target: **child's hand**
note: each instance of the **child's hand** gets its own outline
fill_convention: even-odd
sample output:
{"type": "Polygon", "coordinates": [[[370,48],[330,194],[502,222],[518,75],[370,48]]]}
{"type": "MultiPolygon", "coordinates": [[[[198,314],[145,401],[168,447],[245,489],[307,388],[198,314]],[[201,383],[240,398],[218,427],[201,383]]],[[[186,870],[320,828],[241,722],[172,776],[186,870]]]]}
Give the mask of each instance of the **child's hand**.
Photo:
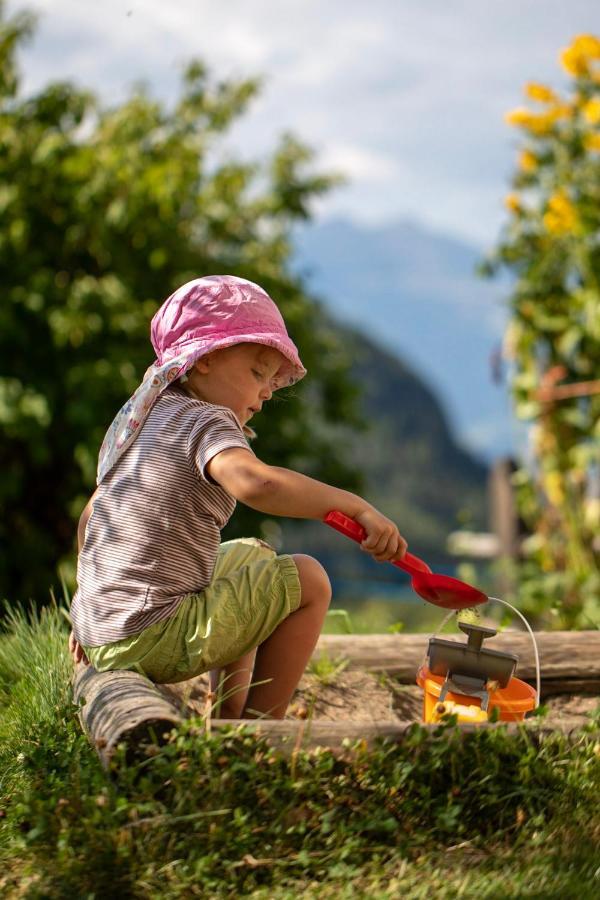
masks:
{"type": "Polygon", "coordinates": [[[360,547],[372,555],[378,561],[388,561],[402,558],[407,551],[407,542],[402,536],[393,522],[371,507],[356,516],[356,520],[367,531],[367,535],[360,547]]]}
{"type": "Polygon", "coordinates": [[[73,658],[74,663],[78,664],[82,659],[85,665],[89,665],[89,661],[81,645],[77,641],[72,631],[69,637],[69,650],[73,658]]]}

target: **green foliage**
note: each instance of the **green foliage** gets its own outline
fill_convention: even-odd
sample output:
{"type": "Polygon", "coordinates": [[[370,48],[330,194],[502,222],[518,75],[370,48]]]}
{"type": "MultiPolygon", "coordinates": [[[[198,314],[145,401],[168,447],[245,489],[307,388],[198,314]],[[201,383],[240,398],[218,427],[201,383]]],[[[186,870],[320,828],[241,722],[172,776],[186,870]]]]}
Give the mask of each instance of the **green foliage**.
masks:
{"type": "Polygon", "coordinates": [[[523,469],[515,475],[520,512],[536,534],[526,547],[527,559],[519,575],[529,610],[545,623],[565,627],[584,627],[600,616],[600,499],[594,490],[600,466],[600,389],[598,363],[600,356],[600,128],[600,39],[582,34],[562,54],[562,64],[572,79],[566,96],[560,96],[542,84],[528,84],[526,92],[538,110],[518,109],[508,115],[508,121],[522,130],[519,164],[506,205],[512,213],[491,268],[504,264],[517,276],[510,303],[512,315],[506,339],[506,351],[514,361],[513,392],[517,415],[534,423],[531,434],[536,463],[533,472],[523,469]],[[552,609],[553,618],[543,617],[552,609]]]}
{"type": "MultiPolygon", "coordinates": [[[[257,80],[214,82],[202,64],[193,61],[184,72],[180,95],[172,106],[164,105],[140,89],[119,106],[104,108],[91,93],[68,83],[52,83],[30,98],[20,95],[16,53],[32,25],[27,18],[5,19],[0,5],[0,277],[3,287],[0,311],[0,408],[2,484],[0,488],[0,594],[19,599],[46,595],[60,560],[71,583],[75,522],[93,488],[97,453],[106,428],[152,361],[148,322],[160,303],[178,285],[201,274],[232,273],[257,281],[276,299],[310,373],[310,383],[280,393],[268,407],[268,440],[259,435],[266,424],[257,417],[257,453],[278,464],[310,467],[312,474],[351,488],[359,484],[354,468],[319,426],[323,423],[356,423],[354,403],[356,392],[347,379],[349,360],[317,304],[306,296],[301,281],[288,273],[291,227],[309,216],[312,200],[336,182],[334,178],[313,172],[311,151],[288,134],[263,164],[241,163],[220,150],[219,141],[258,93],[257,80]]],[[[256,515],[243,511],[236,519],[237,533],[259,526],[256,515]]]]}
{"type": "Polygon", "coordinates": [[[55,604],[38,612],[32,607],[27,615],[23,610],[6,608],[0,639],[0,790],[8,796],[23,782],[22,750],[39,745],[41,740],[48,747],[42,735],[48,735],[48,739],[59,751],[62,746],[62,736],[72,725],[73,716],[70,701],[71,663],[66,652],[66,618],[55,604]]]}
{"type": "Polygon", "coordinates": [[[461,734],[448,722],[430,735],[417,724],[402,744],[381,743],[370,751],[362,741],[337,756],[326,750],[284,757],[241,729],[211,736],[201,720],[192,720],[172,732],[164,745],[144,743],[128,765],[120,752],[109,774],[102,772],[95,753],[80,732],[69,694],[66,626],[56,606],[29,618],[17,612],[0,640],[0,663],[6,700],[0,724],[0,889],[29,890],[31,896],[185,897],[202,888],[203,895],[280,897],[312,895],[316,882],[323,896],[335,896],[334,885],[356,884],[357,894],[367,884],[378,884],[403,896],[410,885],[416,891],[425,871],[428,890],[434,884],[462,891],[465,896],[502,896],[503,879],[515,884],[514,896],[520,896],[519,886],[555,887],[554,896],[570,896],[572,887],[594,885],[600,824],[597,801],[600,778],[600,751],[591,730],[570,741],[562,737],[540,741],[533,732],[510,736],[502,729],[461,734]]]}
{"type": "Polygon", "coordinates": [[[314,676],[319,684],[323,686],[328,686],[336,683],[339,675],[346,669],[349,664],[349,659],[341,657],[331,658],[327,652],[322,652],[319,656],[310,660],[306,670],[310,675],[314,676]]]}
{"type": "Polygon", "coordinates": [[[346,609],[339,608],[337,609],[329,609],[326,614],[325,623],[325,633],[344,633],[349,634],[354,632],[351,617],[346,609]]]}

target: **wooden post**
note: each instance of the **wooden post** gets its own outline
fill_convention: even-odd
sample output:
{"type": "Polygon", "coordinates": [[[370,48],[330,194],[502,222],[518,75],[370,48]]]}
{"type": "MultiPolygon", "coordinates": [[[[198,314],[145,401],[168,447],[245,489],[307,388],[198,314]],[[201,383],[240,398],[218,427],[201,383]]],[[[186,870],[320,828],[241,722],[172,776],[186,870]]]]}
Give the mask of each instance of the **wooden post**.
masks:
{"type": "Polygon", "coordinates": [[[513,474],[517,469],[516,463],[509,457],[497,459],[491,470],[488,487],[490,502],[491,531],[498,537],[498,556],[516,560],[520,551],[520,540],[523,528],[518,515],[514,489],[511,479],[513,474]]]}

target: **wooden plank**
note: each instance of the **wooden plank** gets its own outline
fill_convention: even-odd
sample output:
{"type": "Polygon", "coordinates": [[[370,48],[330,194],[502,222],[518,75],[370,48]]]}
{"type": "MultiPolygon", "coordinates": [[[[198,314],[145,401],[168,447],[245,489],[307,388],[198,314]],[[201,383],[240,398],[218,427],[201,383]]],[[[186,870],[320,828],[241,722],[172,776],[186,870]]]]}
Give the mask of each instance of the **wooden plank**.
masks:
{"type": "MultiPolygon", "coordinates": [[[[541,687],[541,697],[543,701],[547,697],[566,694],[574,694],[597,695],[600,704],[600,677],[582,679],[581,678],[565,678],[554,680],[542,678],[541,687]]],[[[530,682],[534,680],[530,678],[530,682]]]]}
{"type": "MultiPolygon", "coordinates": [[[[417,670],[425,658],[430,634],[352,634],[348,635],[321,635],[315,653],[315,659],[324,653],[332,658],[348,658],[350,668],[362,668],[391,674],[404,683],[414,683],[417,670]]],[[[542,679],[559,683],[570,680],[597,683],[600,679],[600,630],[572,632],[568,631],[544,632],[535,633],[539,653],[542,679]]],[[[519,658],[516,675],[528,681],[535,679],[534,655],[531,639],[527,633],[506,630],[484,643],[486,647],[516,654],[519,658]]],[[[464,634],[444,635],[447,639],[465,640],[464,634]]]]}
{"type": "MultiPolygon", "coordinates": [[[[380,722],[364,721],[338,722],[322,721],[299,721],[287,720],[211,720],[211,729],[243,726],[246,730],[266,738],[271,745],[289,754],[296,750],[320,747],[340,751],[345,744],[363,740],[371,747],[378,738],[401,742],[416,723],[411,721],[380,722]]],[[[461,723],[456,727],[463,733],[469,733],[482,728],[505,728],[509,734],[517,734],[523,727],[526,732],[541,739],[560,733],[570,737],[576,736],[589,719],[575,717],[564,719],[560,724],[548,725],[539,719],[526,720],[522,723],[499,723],[481,724],[461,723]]],[[[440,725],[422,725],[428,732],[433,733],[440,725]]]]}

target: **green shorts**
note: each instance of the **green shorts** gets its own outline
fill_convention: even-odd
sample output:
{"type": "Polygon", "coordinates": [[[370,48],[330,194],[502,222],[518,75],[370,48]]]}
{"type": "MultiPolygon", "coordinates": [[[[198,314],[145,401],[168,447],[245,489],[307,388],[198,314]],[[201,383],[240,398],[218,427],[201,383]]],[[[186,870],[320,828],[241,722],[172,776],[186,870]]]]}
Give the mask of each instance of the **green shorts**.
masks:
{"type": "Polygon", "coordinates": [[[97,671],[126,669],[138,671],[156,683],[170,683],[186,680],[207,671],[220,668],[240,658],[266,640],[276,627],[300,605],[301,593],[297,567],[291,555],[278,555],[270,546],[255,538],[243,538],[221,544],[211,584],[200,592],[186,595],[172,616],[152,625],[137,635],[98,647],[84,647],[87,657],[97,671]]]}

